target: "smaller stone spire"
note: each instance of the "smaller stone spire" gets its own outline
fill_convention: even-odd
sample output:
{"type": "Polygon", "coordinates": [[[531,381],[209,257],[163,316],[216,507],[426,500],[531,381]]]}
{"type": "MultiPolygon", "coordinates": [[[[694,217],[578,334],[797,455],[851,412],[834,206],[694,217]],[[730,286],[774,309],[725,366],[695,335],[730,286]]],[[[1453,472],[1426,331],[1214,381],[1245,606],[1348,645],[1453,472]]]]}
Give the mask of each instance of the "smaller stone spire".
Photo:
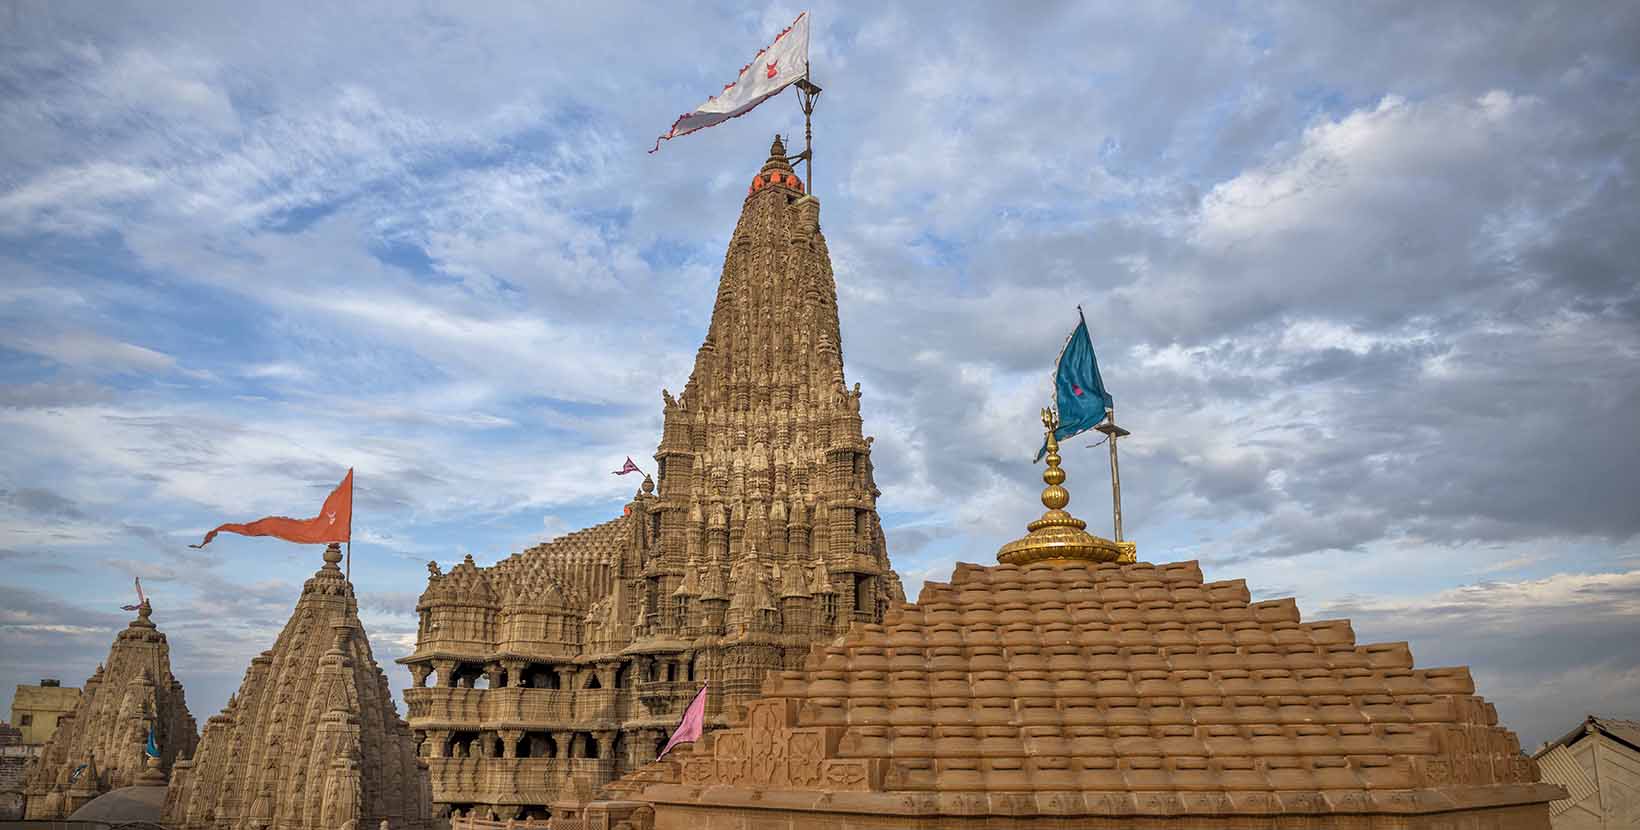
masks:
{"type": "Polygon", "coordinates": [[[1046,408],[1042,412],[1042,421],[1047,433],[1047,468],[1042,477],[1047,486],[1042,493],[1041,500],[1047,511],[1038,519],[1028,525],[1029,534],[1003,546],[997,556],[998,562],[1020,565],[1043,560],[1079,560],[1099,562],[1118,562],[1122,557],[1123,550],[1116,542],[1086,533],[1086,523],[1063,510],[1069,503],[1069,493],[1062,485],[1067,476],[1059,465],[1061,461],[1054,432],[1058,424],[1055,414],[1046,408]]]}

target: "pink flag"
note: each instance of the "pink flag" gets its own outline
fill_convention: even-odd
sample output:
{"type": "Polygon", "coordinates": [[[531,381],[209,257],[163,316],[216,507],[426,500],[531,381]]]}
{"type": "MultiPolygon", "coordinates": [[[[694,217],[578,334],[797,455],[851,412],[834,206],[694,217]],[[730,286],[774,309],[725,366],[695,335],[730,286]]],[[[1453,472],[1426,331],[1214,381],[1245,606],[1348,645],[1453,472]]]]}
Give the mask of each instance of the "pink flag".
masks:
{"type": "Polygon", "coordinates": [[[663,757],[675,746],[682,743],[692,743],[702,737],[707,686],[703,685],[686,709],[678,726],[674,731],[665,746],[657,756],[657,761],[663,757]]]}
{"type": "Polygon", "coordinates": [[[629,456],[627,457],[622,469],[612,472],[612,474],[619,475],[623,475],[635,472],[642,472],[629,456]]]}

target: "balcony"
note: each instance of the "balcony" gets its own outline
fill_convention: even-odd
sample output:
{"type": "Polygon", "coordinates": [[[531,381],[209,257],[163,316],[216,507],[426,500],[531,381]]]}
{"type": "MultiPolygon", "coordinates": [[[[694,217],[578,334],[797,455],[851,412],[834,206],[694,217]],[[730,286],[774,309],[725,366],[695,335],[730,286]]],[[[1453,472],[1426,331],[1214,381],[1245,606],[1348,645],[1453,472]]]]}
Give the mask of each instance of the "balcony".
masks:
{"type": "Polygon", "coordinates": [[[605,759],[534,758],[520,759],[487,758],[427,758],[434,801],[446,803],[527,804],[551,804],[572,776],[582,776],[598,786],[613,780],[616,774],[614,761],[605,759]]]}
{"type": "Polygon", "coordinates": [[[419,729],[438,728],[442,726],[470,729],[496,729],[510,726],[586,728],[594,724],[614,724],[631,717],[630,696],[622,689],[562,690],[522,688],[472,689],[434,687],[406,689],[405,696],[411,727],[419,729]]]}

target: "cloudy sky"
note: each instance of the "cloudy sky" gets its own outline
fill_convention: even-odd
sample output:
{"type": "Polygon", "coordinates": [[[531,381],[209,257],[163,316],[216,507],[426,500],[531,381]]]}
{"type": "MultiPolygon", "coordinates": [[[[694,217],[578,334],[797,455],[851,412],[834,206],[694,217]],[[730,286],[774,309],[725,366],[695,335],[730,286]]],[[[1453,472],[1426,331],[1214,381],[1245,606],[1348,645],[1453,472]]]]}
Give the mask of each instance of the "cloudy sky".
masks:
{"type": "MultiPolygon", "coordinates": [[[[1246,578],[1257,598],[1295,596],[1308,619],[1350,616],[1362,641],[1409,640],[1420,665],[1466,664],[1528,746],[1564,732],[1587,712],[1640,717],[1640,191],[1640,8],[1632,3],[1485,3],[989,4],[813,6],[818,196],[838,278],[848,380],[861,382],[892,557],[911,592],[961,561],[986,562],[1039,511],[1033,455],[1052,361],[1082,304],[1122,421],[1126,528],[1147,561],[1199,559],[1210,578],[1246,578]]],[[[105,653],[141,574],[197,718],[216,712],[284,620],[319,549],[226,535],[203,552],[186,548],[209,526],[276,513],[311,515],[348,466],[357,467],[356,580],[378,661],[407,653],[426,560],[490,562],[537,541],[616,515],[636,482],[608,475],[627,454],[643,462],[659,440],[660,388],[681,389],[706,326],[724,250],[747,184],[776,132],[801,135],[801,115],[789,94],[736,121],[644,153],[672,120],[721,86],[801,6],[582,4],[39,3],[0,3],[0,571],[0,706],[16,684],[48,676],[79,685],[105,653]]],[[[1066,453],[1073,510],[1109,532],[1107,456],[1077,438],[1066,453]]]]}

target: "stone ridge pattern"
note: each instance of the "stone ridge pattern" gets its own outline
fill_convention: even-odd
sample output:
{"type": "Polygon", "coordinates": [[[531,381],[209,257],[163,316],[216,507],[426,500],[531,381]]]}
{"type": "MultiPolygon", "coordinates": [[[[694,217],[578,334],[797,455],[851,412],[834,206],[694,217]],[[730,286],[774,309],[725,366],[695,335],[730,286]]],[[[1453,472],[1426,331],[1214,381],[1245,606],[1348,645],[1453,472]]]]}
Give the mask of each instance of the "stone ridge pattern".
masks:
{"type": "Polygon", "coordinates": [[[167,826],[181,830],[276,827],[285,830],[377,830],[429,830],[430,790],[425,765],[417,758],[409,727],[396,713],[386,678],[375,662],[358,615],[353,589],[336,564],[342,557],[336,544],[326,549],[324,566],[306,582],[292,615],[271,648],[253,659],[238,691],[221,712],[209,719],[193,759],[176,763],[163,812],[167,826]]]}
{"type": "Polygon", "coordinates": [[[167,772],[178,759],[191,756],[198,741],[197,725],[186,704],[183,688],[171,671],[167,638],[151,620],[152,605],[146,600],[139,605],[138,616],[117,634],[106,659],[85,683],[75,710],[59,719],[57,730],[30,767],[25,785],[27,819],[62,819],[101,793],[135,784],[145,767],[147,741],[152,727],[160,752],[160,769],[167,772]]]}
{"type": "Polygon", "coordinates": [[[1415,668],[1406,643],[1358,645],[1346,619],[1303,623],[1291,598],[1253,603],[1242,580],[1205,583],[1196,562],[1155,565],[1061,562],[990,566],[959,565],[950,584],[928,583],[919,600],[816,650],[801,671],[780,672],[734,725],[607,788],[605,808],[647,803],[656,828],[768,827],[1063,827],[1548,828],[1546,802],[1561,790],[1538,782],[1538,771],[1461,668],[1415,668]]]}
{"type": "Polygon", "coordinates": [[[877,622],[904,594],[889,562],[878,514],[869,439],[862,435],[859,386],[845,386],[834,280],[815,198],[804,196],[778,138],[750,190],[728,247],[710,325],[682,394],[663,391],[663,432],[655,454],[656,470],[618,518],[523,551],[485,569],[465,560],[446,574],[431,564],[415,652],[405,658],[415,683],[405,694],[442,813],[497,819],[541,817],[570,782],[595,788],[651,760],[701,683],[711,683],[709,726],[720,722],[723,708],[754,699],[768,671],[798,668],[813,642],[829,640],[856,622],[877,622]]]}

